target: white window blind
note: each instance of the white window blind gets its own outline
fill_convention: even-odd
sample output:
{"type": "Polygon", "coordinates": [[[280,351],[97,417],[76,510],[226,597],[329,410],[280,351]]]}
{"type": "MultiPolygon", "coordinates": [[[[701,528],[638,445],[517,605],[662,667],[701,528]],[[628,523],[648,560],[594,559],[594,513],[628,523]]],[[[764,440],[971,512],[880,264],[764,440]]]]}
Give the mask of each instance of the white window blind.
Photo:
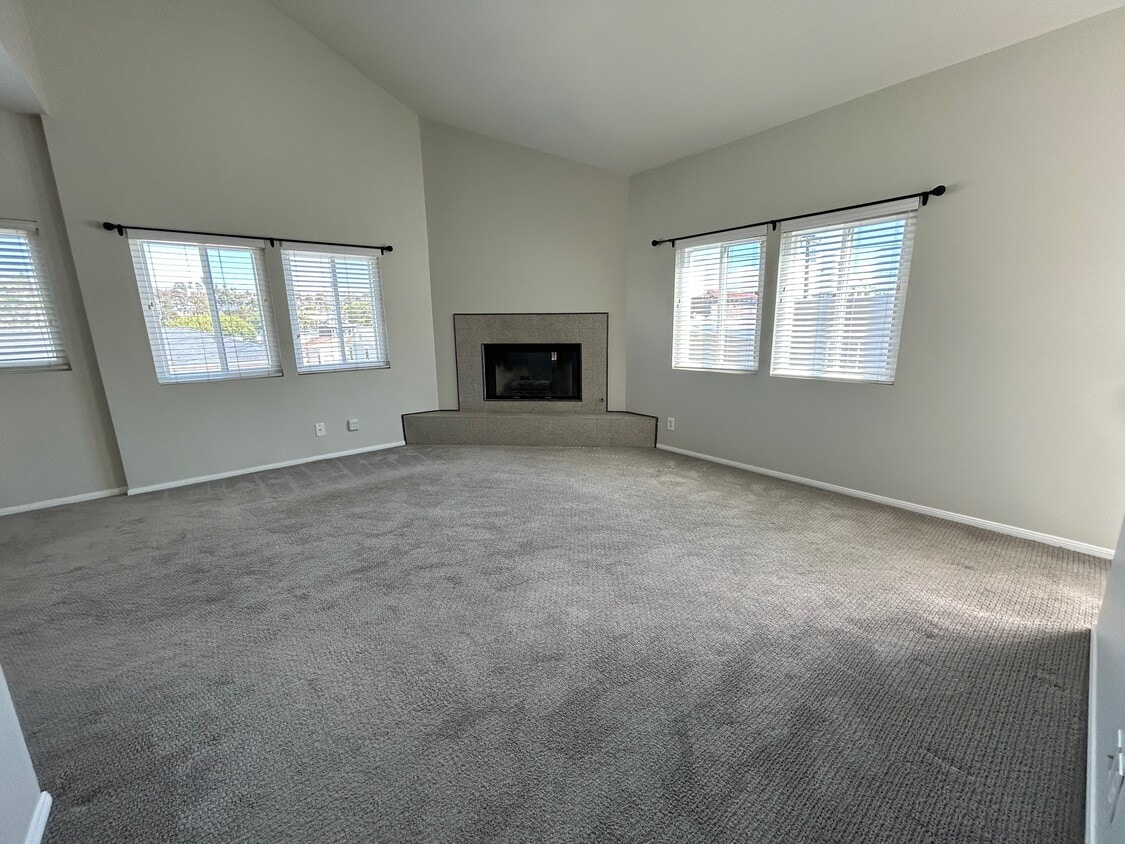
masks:
{"type": "Polygon", "coordinates": [[[283,249],[282,254],[299,373],[389,367],[389,360],[378,255],[365,251],[316,251],[283,249]]]}
{"type": "Polygon", "coordinates": [[[890,383],[894,381],[918,203],[917,197],[884,206],[802,219],[783,224],[771,368],[771,376],[890,383]]]}
{"type": "Polygon", "coordinates": [[[0,370],[70,369],[62,343],[59,324],[41,251],[37,225],[29,222],[0,220],[0,370]]]}
{"type": "Polygon", "coordinates": [[[130,238],[131,251],[159,383],[175,383],[281,375],[274,325],[263,271],[263,246],[255,241],[203,242],[179,239],[169,234],[158,239],[130,238]]]}
{"type": "Polygon", "coordinates": [[[739,239],[714,242],[694,241],[677,244],[673,330],[673,367],[683,369],[755,372],[758,367],[761,302],[764,274],[765,229],[760,228],[744,232],[739,239]]]}

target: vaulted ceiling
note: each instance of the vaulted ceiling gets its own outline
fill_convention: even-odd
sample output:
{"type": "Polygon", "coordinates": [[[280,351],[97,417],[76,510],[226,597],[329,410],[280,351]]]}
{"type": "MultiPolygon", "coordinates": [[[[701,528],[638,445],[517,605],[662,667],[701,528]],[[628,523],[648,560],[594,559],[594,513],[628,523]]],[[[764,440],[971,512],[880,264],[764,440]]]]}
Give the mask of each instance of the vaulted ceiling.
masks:
{"type": "Polygon", "coordinates": [[[1122,5],[1118,0],[795,0],[563,0],[269,0],[422,116],[628,175],[778,125],[923,74],[1035,36],[1122,5]]]}

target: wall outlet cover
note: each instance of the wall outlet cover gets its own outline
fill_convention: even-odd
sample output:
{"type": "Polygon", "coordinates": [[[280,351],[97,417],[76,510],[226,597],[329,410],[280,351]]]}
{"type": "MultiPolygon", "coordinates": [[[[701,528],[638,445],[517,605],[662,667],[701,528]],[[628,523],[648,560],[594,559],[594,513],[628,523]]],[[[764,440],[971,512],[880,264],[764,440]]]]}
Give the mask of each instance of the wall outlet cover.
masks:
{"type": "Polygon", "coordinates": [[[359,418],[353,418],[348,420],[347,421],[347,431],[359,431],[359,418]]]}
{"type": "Polygon", "coordinates": [[[321,437],[326,435],[326,426],[324,422],[319,422],[315,424],[314,430],[317,437],[321,437]]]}

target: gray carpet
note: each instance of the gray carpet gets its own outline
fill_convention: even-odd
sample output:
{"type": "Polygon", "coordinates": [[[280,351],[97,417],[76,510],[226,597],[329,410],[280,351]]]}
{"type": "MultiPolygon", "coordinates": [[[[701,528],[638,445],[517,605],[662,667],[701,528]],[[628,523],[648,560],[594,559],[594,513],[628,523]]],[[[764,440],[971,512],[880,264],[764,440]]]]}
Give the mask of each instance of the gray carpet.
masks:
{"type": "Polygon", "coordinates": [[[411,447],[126,499],[107,500],[0,519],[0,653],[43,785],[55,795],[48,842],[526,842],[1077,842],[1081,840],[1088,633],[1102,588],[1106,564],[1095,559],[652,450],[411,447]]]}

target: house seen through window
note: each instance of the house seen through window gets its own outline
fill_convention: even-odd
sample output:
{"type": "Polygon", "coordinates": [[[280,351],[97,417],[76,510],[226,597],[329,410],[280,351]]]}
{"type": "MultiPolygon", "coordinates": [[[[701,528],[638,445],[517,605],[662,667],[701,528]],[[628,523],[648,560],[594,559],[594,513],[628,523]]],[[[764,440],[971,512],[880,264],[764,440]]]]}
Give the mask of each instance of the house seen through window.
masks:
{"type": "Polygon", "coordinates": [[[131,250],[158,380],[162,383],[256,377],[282,374],[265,278],[262,244],[251,245],[131,238],[131,250]]]}
{"type": "Polygon", "coordinates": [[[719,242],[691,243],[677,247],[673,333],[673,367],[683,369],[756,372],[758,365],[761,301],[764,273],[765,231],[743,232],[741,239],[719,242]]]}
{"type": "Polygon", "coordinates": [[[0,371],[70,369],[62,343],[59,323],[39,244],[38,226],[30,222],[0,220],[0,371]]]}
{"type": "Polygon", "coordinates": [[[846,213],[792,222],[783,226],[771,366],[771,376],[894,383],[918,201],[915,197],[894,207],[846,213]]]}
{"type": "Polygon", "coordinates": [[[378,254],[367,252],[332,252],[284,249],[282,256],[297,358],[297,368],[300,373],[387,367],[389,363],[378,254]]]}

